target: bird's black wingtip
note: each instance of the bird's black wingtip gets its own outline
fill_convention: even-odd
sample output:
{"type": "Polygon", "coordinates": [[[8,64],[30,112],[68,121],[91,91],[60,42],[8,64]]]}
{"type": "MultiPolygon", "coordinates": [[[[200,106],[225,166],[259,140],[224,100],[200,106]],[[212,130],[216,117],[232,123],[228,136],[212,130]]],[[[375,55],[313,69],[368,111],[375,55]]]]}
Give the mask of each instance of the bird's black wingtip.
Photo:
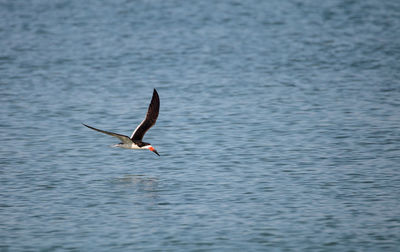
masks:
{"type": "Polygon", "coordinates": [[[81,124],[88,128],[92,128],[92,127],[86,124],[81,122],[81,124]]]}
{"type": "Polygon", "coordinates": [[[159,96],[157,91],[154,87],[153,94],[153,99],[155,96],[158,100],[159,98],[158,99],[159,96]]]}

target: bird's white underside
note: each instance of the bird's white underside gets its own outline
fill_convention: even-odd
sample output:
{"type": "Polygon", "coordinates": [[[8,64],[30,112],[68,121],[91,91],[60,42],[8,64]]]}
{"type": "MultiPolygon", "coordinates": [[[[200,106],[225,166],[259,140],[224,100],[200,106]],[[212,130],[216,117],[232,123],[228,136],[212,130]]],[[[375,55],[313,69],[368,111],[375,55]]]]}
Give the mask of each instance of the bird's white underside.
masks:
{"type": "Polygon", "coordinates": [[[111,146],[114,147],[115,147],[127,149],[148,149],[152,146],[151,145],[147,145],[142,147],[140,147],[133,143],[131,144],[122,143],[124,144],[116,144],[111,146]]]}

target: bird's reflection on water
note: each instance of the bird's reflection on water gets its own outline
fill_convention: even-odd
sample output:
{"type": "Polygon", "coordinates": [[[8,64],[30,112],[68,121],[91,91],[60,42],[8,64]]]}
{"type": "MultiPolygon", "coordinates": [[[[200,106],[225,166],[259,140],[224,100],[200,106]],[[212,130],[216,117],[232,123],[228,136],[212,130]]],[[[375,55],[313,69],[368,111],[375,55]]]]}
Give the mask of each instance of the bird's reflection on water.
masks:
{"type": "Polygon", "coordinates": [[[136,174],[128,174],[121,177],[115,178],[110,181],[114,184],[127,186],[132,187],[133,187],[140,191],[150,192],[154,193],[158,191],[158,184],[159,182],[157,178],[146,176],[148,175],[136,174]]]}

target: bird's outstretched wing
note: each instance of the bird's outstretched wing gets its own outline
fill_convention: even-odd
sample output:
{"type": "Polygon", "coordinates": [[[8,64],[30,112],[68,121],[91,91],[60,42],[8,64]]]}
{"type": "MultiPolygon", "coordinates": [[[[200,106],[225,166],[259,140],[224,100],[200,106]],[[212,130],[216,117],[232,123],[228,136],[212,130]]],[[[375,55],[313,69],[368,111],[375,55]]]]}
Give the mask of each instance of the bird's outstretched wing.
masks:
{"type": "Polygon", "coordinates": [[[156,90],[157,89],[154,89],[152,99],[149,106],[145,119],[140,123],[134,131],[131,136],[131,140],[134,141],[140,141],[142,140],[145,133],[155,124],[158,117],[159,112],[160,104],[159,96],[156,90]]]}
{"type": "Polygon", "coordinates": [[[82,123],[85,126],[89,128],[105,134],[115,137],[119,139],[124,143],[130,144],[131,143],[132,143],[131,139],[127,136],[115,133],[102,130],[98,129],[82,123]]]}

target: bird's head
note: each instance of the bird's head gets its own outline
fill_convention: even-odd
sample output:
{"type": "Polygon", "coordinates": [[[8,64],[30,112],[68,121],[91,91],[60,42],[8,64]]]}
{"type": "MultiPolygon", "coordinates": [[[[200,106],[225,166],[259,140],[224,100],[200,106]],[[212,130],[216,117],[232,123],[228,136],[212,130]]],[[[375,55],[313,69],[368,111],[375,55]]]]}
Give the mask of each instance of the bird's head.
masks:
{"type": "Polygon", "coordinates": [[[153,152],[159,156],[160,156],[158,152],[157,152],[155,148],[150,145],[148,145],[144,147],[146,148],[153,152]]]}

